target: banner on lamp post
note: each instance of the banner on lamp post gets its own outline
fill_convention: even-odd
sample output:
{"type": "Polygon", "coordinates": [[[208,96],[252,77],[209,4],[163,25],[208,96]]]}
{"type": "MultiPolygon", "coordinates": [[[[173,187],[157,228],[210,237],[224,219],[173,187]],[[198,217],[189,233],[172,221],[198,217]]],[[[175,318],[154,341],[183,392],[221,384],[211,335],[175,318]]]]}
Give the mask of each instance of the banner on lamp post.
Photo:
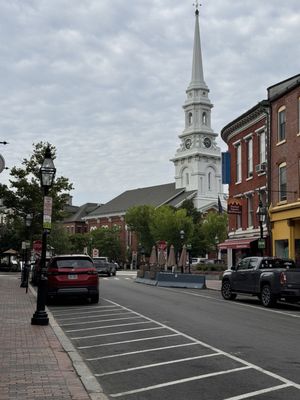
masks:
{"type": "Polygon", "coordinates": [[[46,229],[51,230],[51,225],[52,207],[52,198],[48,196],[45,196],[44,199],[43,219],[43,228],[46,229]]]}

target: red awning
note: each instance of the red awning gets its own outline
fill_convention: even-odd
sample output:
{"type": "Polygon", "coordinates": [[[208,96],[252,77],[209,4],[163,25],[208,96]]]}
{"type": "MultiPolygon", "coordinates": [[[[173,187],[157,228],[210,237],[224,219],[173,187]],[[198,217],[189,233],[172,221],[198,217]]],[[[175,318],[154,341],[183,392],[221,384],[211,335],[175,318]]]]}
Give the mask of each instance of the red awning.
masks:
{"type": "Polygon", "coordinates": [[[239,249],[250,248],[251,241],[252,242],[258,240],[258,238],[242,238],[240,239],[228,239],[218,245],[219,250],[223,250],[228,248],[235,249],[239,249]]]}

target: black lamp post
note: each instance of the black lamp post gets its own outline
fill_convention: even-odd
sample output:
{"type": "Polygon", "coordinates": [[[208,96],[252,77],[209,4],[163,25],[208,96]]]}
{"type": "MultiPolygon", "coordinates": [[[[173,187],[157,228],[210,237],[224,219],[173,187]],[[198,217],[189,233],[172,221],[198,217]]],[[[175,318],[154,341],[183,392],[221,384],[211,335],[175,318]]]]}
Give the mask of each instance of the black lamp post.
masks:
{"type": "MultiPolygon", "coordinates": [[[[30,242],[25,241],[23,243],[22,241],[23,255],[23,265],[21,277],[21,283],[20,287],[26,287],[26,293],[28,289],[28,285],[30,266],[30,256],[28,260],[28,247],[30,246],[30,242]]],[[[29,240],[29,231],[32,221],[33,218],[31,214],[27,214],[25,218],[25,228],[26,230],[25,235],[25,239],[29,240]]]]}
{"type": "MultiPolygon", "coordinates": [[[[181,252],[183,249],[185,234],[184,230],[182,230],[180,231],[181,247],[181,252]]],[[[184,267],[182,264],[181,269],[181,273],[184,273],[184,267]]]]}
{"type": "Polygon", "coordinates": [[[50,188],[52,187],[56,171],[51,154],[49,144],[46,149],[43,163],[40,169],[40,176],[41,186],[43,190],[44,205],[43,218],[42,248],[41,253],[41,275],[39,281],[37,295],[37,308],[31,320],[31,325],[48,325],[49,320],[45,307],[47,291],[46,261],[47,236],[51,225],[51,213],[49,216],[49,211],[46,206],[49,202],[49,197],[47,197],[50,188]]]}
{"type": "Polygon", "coordinates": [[[257,210],[257,215],[259,223],[260,229],[260,239],[258,243],[259,244],[258,247],[260,248],[261,252],[261,256],[263,256],[265,247],[265,240],[263,236],[263,223],[265,222],[266,216],[266,210],[261,200],[259,200],[259,204],[257,210]]]}

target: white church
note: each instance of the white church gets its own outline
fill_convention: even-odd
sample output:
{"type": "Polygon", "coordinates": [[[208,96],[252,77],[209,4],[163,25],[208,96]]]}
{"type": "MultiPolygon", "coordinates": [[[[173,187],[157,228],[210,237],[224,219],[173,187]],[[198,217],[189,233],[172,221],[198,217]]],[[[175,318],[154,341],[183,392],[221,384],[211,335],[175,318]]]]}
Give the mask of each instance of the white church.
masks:
{"type": "Polygon", "coordinates": [[[175,155],[171,160],[175,167],[175,182],[154,186],[130,190],[124,192],[107,203],[100,206],[83,218],[90,230],[102,226],[108,226],[108,221],[116,223],[123,221],[127,210],[131,207],[142,205],[150,205],[157,207],[164,205],[170,205],[179,208],[185,200],[192,199],[197,210],[204,213],[210,210],[218,210],[218,198],[223,194],[221,170],[221,151],[216,142],[217,134],[211,129],[211,112],[213,105],[209,98],[209,89],[204,79],[199,24],[199,10],[196,4],[195,19],[195,28],[191,80],[186,91],[186,99],[183,106],[184,112],[184,131],[179,135],[180,145],[175,155]]]}

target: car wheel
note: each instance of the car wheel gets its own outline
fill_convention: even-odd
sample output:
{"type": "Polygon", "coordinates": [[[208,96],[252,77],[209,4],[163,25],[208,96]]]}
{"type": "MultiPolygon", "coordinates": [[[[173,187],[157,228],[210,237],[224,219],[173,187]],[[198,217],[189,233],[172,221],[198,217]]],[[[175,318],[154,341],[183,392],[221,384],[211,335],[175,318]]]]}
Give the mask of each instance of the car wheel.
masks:
{"type": "Polygon", "coordinates": [[[98,294],[92,295],[91,298],[91,303],[93,303],[94,304],[99,302],[99,292],[98,294]]]}
{"type": "Polygon", "coordinates": [[[233,300],[235,299],[237,295],[234,293],[232,293],[231,285],[229,281],[228,280],[224,280],[222,283],[221,292],[222,295],[225,300],[233,300]]]}
{"type": "Polygon", "coordinates": [[[107,273],[108,278],[109,277],[111,276],[111,272],[109,270],[107,273]]]}
{"type": "Polygon", "coordinates": [[[276,296],[273,294],[271,289],[270,285],[266,284],[262,286],[261,293],[261,301],[263,306],[266,307],[271,307],[275,305],[277,300],[276,296]]]}

